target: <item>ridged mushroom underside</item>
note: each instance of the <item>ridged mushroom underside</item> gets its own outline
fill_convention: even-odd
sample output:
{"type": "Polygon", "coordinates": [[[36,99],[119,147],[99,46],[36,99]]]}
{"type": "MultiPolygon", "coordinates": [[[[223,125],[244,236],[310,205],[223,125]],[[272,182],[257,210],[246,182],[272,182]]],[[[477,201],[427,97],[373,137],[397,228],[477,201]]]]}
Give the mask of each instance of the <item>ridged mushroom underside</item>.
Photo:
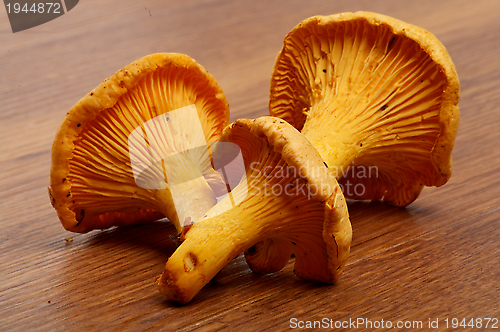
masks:
{"type": "Polygon", "coordinates": [[[271,83],[270,114],[285,119],[301,131],[312,142],[328,165],[335,167],[340,179],[347,171],[349,166],[378,166],[379,188],[369,188],[372,192],[354,198],[384,198],[398,202],[407,202],[413,200],[424,185],[443,185],[451,174],[451,151],[458,124],[458,99],[459,87],[453,65],[442,45],[431,35],[424,30],[380,15],[373,17],[368,14],[357,13],[338,17],[314,17],[303,22],[290,32],[277,59],[271,83]],[[408,187],[408,182],[412,188],[402,193],[389,187],[399,188],[408,187]],[[425,42],[419,44],[418,37],[425,42]]]}
{"type": "MultiPolygon", "coordinates": [[[[166,175],[185,172],[189,176],[178,175],[177,182],[196,180],[199,175],[212,173],[208,148],[188,149],[194,145],[207,145],[211,141],[216,141],[227,122],[227,103],[213,82],[203,77],[206,73],[203,68],[187,57],[179,55],[159,55],[143,65],[133,64],[123,69],[86,96],[69,113],[54,143],[50,194],[63,224],[68,229],[83,232],[96,228],[106,228],[112,225],[131,224],[137,217],[146,216],[148,220],[165,216],[173,219],[177,217],[171,193],[168,189],[166,175]],[[133,161],[149,162],[152,166],[133,176],[133,161]],[[144,144],[137,144],[132,151],[130,145],[131,133],[138,133],[144,144]],[[194,109],[195,114],[179,119],[179,109],[188,108],[194,109]],[[64,147],[67,151],[60,152],[57,139],[62,136],[61,145],[71,140],[74,146],[64,147]],[[163,183],[163,190],[158,190],[152,183],[163,183]],[[158,147],[165,150],[162,155],[158,155],[158,147]],[[124,82],[130,75],[139,77],[124,82]],[[168,162],[160,158],[172,155],[168,162]],[[70,156],[66,162],[59,156],[70,156]],[[173,63],[169,63],[169,57],[173,57],[173,63]]],[[[198,179],[206,195],[213,195],[207,182],[217,178],[210,176],[198,179]]]]}

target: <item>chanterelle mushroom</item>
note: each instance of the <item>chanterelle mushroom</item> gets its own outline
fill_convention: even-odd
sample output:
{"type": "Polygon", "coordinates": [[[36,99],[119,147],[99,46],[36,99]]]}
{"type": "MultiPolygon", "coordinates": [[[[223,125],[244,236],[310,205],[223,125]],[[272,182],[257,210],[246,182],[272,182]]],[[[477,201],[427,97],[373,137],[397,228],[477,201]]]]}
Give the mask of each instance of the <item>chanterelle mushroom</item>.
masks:
{"type": "Polygon", "coordinates": [[[182,225],[198,218],[216,203],[217,190],[221,188],[221,179],[212,169],[208,144],[218,139],[229,118],[228,103],[216,80],[189,56],[178,54],[154,54],[142,58],[125,67],[106,80],[72,107],[58,130],[53,143],[49,191],[52,203],[64,227],[73,232],[86,232],[93,229],[103,229],[115,225],[128,225],[168,217],[180,231],[182,225]]]}
{"type": "Polygon", "coordinates": [[[271,272],[280,270],[289,260],[293,253],[295,257],[295,274],[302,279],[334,284],[341,274],[349,253],[352,232],[345,200],[336,180],[312,145],[295,129],[283,120],[270,117],[265,117],[254,120],[238,120],[223,131],[220,141],[235,143],[240,147],[245,161],[246,175],[231,193],[233,198],[224,198],[191,226],[184,228],[182,236],[184,240],[167,262],[163,274],[158,278],[159,289],[167,298],[182,303],[187,303],[232,259],[245,250],[247,259],[254,272],[271,272]],[[252,247],[258,243],[259,247],[258,254],[252,247]]]}
{"type": "Polygon", "coordinates": [[[440,186],[447,182],[452,172],[451,154],[459,123],[459,111],[458,106],[460,87],[454,65],[444,46],[428,31],[386,16],[366,12],[311,17],[297,25],[285,38],[283,47],[276,60],[270,91],[270,114],[284,119],[302,132],[316,148],[324,160],[337,176],[347,198],[375,200],[383,200],[399,206],[406,206],[416,199],[424,186],[440,186]]]}

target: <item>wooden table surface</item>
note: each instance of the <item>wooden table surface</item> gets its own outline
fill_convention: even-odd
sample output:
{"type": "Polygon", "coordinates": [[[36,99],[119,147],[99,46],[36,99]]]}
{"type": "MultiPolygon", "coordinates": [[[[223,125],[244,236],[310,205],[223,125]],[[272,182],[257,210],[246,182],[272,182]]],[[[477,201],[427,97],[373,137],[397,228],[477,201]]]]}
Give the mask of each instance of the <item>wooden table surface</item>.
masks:
{"type": "MultiPolygon", "coordinates": [[[[22,32],[12,33],[4,10],[0,9],[0,255],[0,331],[146,331],[288,330],[308,321],[321,320],[347,322],[362,319],[371,321],[375,330],[383,330],[381,322],[405,322],[409,330],[428,330],[429,319],[439,324],[435,330],[446,330],[446,318],[451,331],[452,319],[483,319],[482,328],[460,327],[460,330],[484,330],[487,317],[500,319],[500,179],[500,2],[496,0],[441,0],[405,1],[397,0],[295,1],[146,0],[80,1],[69,13],[50,22],[22,32]],[[178,52],[190,55],[215,76],[229,100],[232,120],[267,115],[269,81],[274,59],[288,31],[308,16],[359,10],[379,12],[425,28],[435,34],[447,48],[456,66],[461,82],[461,122],[453,153],[454,171],[450,181],[442,188],[425,188],[418,200],[405,209],[380,204],[349,203],[353,234],[352,252],[341,279],[333,286],[317,285],[296,279],[291,263],[283,271],[270,275],[257,275],[250,271],[241,255],[233,261],[187,305],[181,306],[165,301],[154,283],[175,247],[169,236],[176,233],[170,222],[79,234],[64,231],[49,201],[47,192],[52,139],[67,110],[79,99],[118,69],[145,55],[157,52],[178,52]]],[[[365,330],[368,326],[361,324],[356,330],[365,330]]]]}

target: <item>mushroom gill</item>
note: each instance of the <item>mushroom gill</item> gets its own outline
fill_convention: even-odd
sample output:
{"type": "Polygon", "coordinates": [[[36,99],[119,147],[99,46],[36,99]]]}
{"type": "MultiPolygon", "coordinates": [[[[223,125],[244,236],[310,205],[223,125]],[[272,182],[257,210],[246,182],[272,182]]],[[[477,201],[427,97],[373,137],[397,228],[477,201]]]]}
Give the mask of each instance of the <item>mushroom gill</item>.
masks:
{"type": "Polygon", "coordinates": [[[300,23],[285,38],[283,47],[277,58],[271,81],[269,109],[271,115],[285,119],[304,134],[316,148],[326,163],[336,174],[347,198],[382,200],[401,206],[407,205],[417,198],[424,186],[440,186],[447,182],[452,172],[451,153],[459,122],[458,102],[460,90],[458,78],[452,61],[443,45],[431,34],[423,29],[380,14],[358,12],[326,16],[315,16],[300,23]],[[346,185],[358,185],[359,190],[346,190],[346,185]]]}
{"type": "Polygon", "coordinates": [[[165,53],[146,56],[125,67],[103,82],[71,108],[54,138],[49,192],[53,204],[65,229],[77,232],[86,232],[96,228],[102,229],[115,225],[128,225],[168,217],[179,230],[186,219],[196,219],[216,203],[216,195],[210,185],[219,186],[220,177],[213,176],[208,146],[208,142],[217,140],[228,121],[229,111],[226,99],[214,78],[192,59],[185,55],[165,53]],[[182,190],[170,191],[169,179],[181,185],[182,190]],[[138,173],[133,167],[138,165],[142,165],[138,173]],[[183,192],[183,198],[172,197],[183,192]]]}

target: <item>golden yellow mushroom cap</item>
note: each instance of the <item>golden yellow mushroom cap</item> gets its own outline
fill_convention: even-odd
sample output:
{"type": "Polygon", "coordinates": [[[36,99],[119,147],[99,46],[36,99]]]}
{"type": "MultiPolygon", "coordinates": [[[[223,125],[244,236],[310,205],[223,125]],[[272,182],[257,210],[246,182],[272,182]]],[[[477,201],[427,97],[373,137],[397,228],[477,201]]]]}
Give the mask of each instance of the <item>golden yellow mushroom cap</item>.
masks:
{"type": "MultiPolygon", "coordinates": [[[[133,169],[134,160],[163,156],[151,152],[153,146],[171,149],[167,153],[182,152],[183,145],[192,142],[201,142],[205,144],[218,139],[229,118],[229,110],[227,100],[214,78],[201,66],[184,54],[160,53],[143,57],[125,67],[104,81],[79,101],[70,109],[58,130],[53,143],[49,193],[53,205],[63,226],[70,231],[87,232],[93,229],[101,229],[116,225],[128,225],[158,219],[166,215],[179,228],[183,220],[178,220],[185,211],[177,210],[168,184],[163,183],[164,189],[138,185],[133,169]],[[189,117],[173,126],[167,114],[185,108],[193,110],[200,130],[189,130],[192,125],[189,117]],[[144,144],[132,150],[129,144],[132,133],[138,133],[144,144]]],[[[181,158],[179,170],[188,172],[190,167],[208,177],[198,179],[199,186],[192,187],[193,194],[185,199],[194,201],[188,209],[199,200],[205,202],[205,211],[217,201],[209,183],[213,180],[208,149],[192,150],[188,158],[181,158]]],[[[139,175],[145,184],[160,178],[164,181],[169,169],[162,160],[151,160],[152,167],[139,175]]],[[[196,218],[203,212],[195,211],[196,218]]],[[[191,215],[186,212],[186,219],[191,215]]]]}
{"type": "Polygon", "coordinates": [[[383,15],[365,12],[312,17],[301,22],[285,38],[283,47],[276,60],[271,82],[269,109],[271,115],[285,119],[302,132],[318,150],[324,160],[337,176],[347,198],[387,201],[403,207],[416,199],[424,186],[440,186],[447,182],[452,172],[451,154],[458,128],[460,85],[454,65],[446,49],[436,37],[426,30],[383,15]],[[358,185],[359,191],[348,191],[345,187],[358,185]]]}

